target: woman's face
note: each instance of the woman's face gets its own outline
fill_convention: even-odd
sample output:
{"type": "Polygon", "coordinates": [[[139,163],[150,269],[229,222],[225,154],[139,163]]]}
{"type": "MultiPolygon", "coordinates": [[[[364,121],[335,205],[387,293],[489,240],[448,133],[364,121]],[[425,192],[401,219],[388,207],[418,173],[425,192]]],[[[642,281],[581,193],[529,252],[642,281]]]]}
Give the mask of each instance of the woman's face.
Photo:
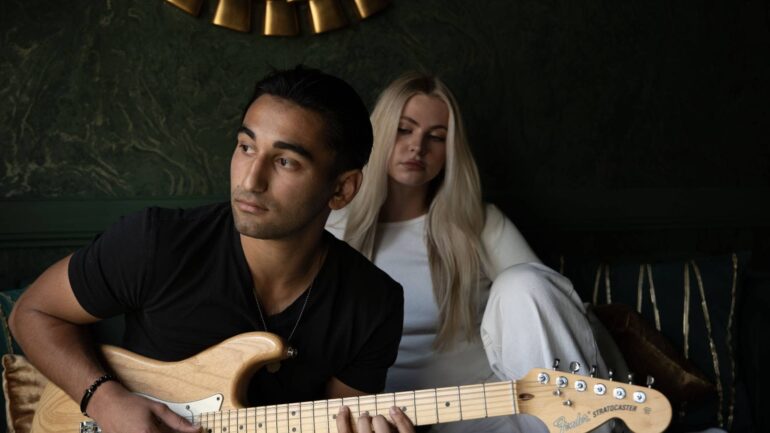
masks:
{"type": "Polygon", "coordinates": [[[388,165],[388,173],[391,181],[407,187],[427,187],[430,181],[434,179],[443,169],[446,158],[446,142],[449,114],[447,105],[439,97],[417,94],[408,99],[404,107],[400,118],[394,147],[388,165]]]}

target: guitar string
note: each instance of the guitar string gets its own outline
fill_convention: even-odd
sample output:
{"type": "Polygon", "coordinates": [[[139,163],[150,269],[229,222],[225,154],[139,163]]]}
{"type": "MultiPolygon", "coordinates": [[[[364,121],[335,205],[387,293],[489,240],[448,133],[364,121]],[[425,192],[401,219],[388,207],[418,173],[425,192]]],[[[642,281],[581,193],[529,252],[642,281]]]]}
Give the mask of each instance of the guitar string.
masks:
{"type": "MultiPolygon", "coordinates": [[[[448,399],[429,397],[418,397],[414,398],[417,405],[424,405],[429,402],[428,406],[440,405],[440,403],[448,401],[459,401],[461,398],[466,405],[476,403],[479,407],[484,406],[484,401],[487,402],[486,406],[491,407],[501,404],[505,407],[511,407],[512,398],[509,391],[502,389],[495,391],[501,396],[489,397],[483,397],[483,390],[478,391],[460,390],[462,395],[458,397],[452,397],[448,399]],[[503,402],[496,402],[492,400],[499,400],[504,398],[503,402]]],[[[318,400],[313,402],[307,402],[278,405],[263,406],[262,408],[252,408],[234,409],[239,411],[243,410],[247,411],[252,410],[257,411],[261,409],[268,415],[281,416],[290,411],[292,406],[296,406],[296,409],[301,413],[303,409],[302,406],[313,405],[303,410],[315,410],[316,402],[323,402],[328,406],[328,400],[318,400]]],[[[332,406],[333,409],[338,409],[342,404],[360,409],[361,406],[365,406],[376,405],[378,399],[374,396],[361,396],[360,398],[353,397],[357,402],[335,402],[332,406]],[[360,402],[361,398],[366,398],[373,401],[360,402]]],[[[541,388],[548,388],[541,391],[533,391],[532,394],[542,394],[546,395],[552,393],[550,387],[544,386],[541,388]]],[[[302,418],[321,419],[326,420],[329,414],[306,417],[302,418]]],[[[378,394],[377,397],[395,399],[395,393],[391,394],[378,394]]],[[[454,406],[450,411],[462,413],[463,412],[471,412],[469,409],[464,411],[454,406]]],[[[413,394],[416,396],[420,391],[407,391],[407,394],[413,394]]],[[[495,384],[501,384],[506,385],[506,382],[499,382],[495,384]]],[[[532,381],[531,384],[540,384],[536,381],[532,381]]],[[[285,420],[279,420],[288,422],[288,416],[285,420]]],[[[440,409],[446,412],[446,409],[440,409]]],[[[199,417],[203,417],[202,413],[199,417]]],[[[406,396],[399,396],[403,398],[406,396]]]]}
{"type": "MultiPolygon", "coordinates": [[[[302,416],[303,408],[297,408],[301,415],[293,419],[288,416],[287,412],[280,410],[276,411],[272,410],[267,410],[263,412],[263,418],[266,422],[275,421],[277,427],[279,425],[289,424],[293,422],[320,424],[328,423],[330,418],[332,418],[331,414],[324,416],[302,416]]],[[[461,412],[456,409],[450,412],[442,411],[439,415],[437,422],[441,422],[442,417],[449,421],[457,419],[463,419],[463,415],[471,415],[468,419],[476,419],[488,417],[488,415],[483,415],[479,409],[476,413],[471,413],[467,411],[461,412]]],[[[505,404],[503,410],[504,414],[510,414],[514,413],[511,409],[510,401],[505,404]]],[[[248,421],[245,425],[246,428],[252,428],[256,425],[248,421]]],[[[255,412],[255,423],[258,421],[259,414],[255,412]]],[[[245,426],[239,425],[239,429],[245,426]]],[[[311,410],[309,408],[304,410],[311,410]]]]}
{"type": "MultiPolygon", "coordinates": [[[[395,398],[395,394],[408,394],[399,396],[399,398],[406,399],[411,399],[408,395],[435,391],[432,389],[427,389],[423,390],[409,391],[394,393],[386,393],[374,395],[355,397],[348,397],[344,399],[357,399],[356,405],[374,405],[381,399],[387,399],[391,400],[395,398]],[[364,399],[368,401],[360,401],[364,399]]],[[[480,401],[488,400],[492,397],[484,398],[484,390],[479,383],[478,389],[466,389],[458,391],[462,394],[459,398],[463,400],[476,399],[480,401]]],[[[270,408],[280,406],[295,406],[299,407],[303,405],[307,406],[313,403],[332,401],[334,400],[315,400],[313,401],[290,403],[279,405],[260,406],[270,408]]],[[[437,402],[454,401],[458,401],[457,395],[445,395],[438,398],[437,402]]],[[[533,393],[549,393],[553,390],[551,386],[543,385],[541,390],[529,390],[533,393]]],[[[437,400],[431,396],[425,397],[416,397],[415,399],[420,405],[425,401],[432,401],[437,400]]],[[[446,393],[453,394],[457,394],[457,389],[442,389],[446,393]]],[[[498,390],[492,389],[489,393],[493,393],[496,391],[508,395],[511,393],[502,389],[498,390]]],[[[503,386],[507,386],[508,382],[498,382],[492,384],[503,386]]],[[[242,408],[236,410],[253,410],[258,407],[252,407],[250,408],[242,408]]],[[[527,382],[518,381],[519,384],[526,384],[527,382]]],[[[532,381],[531,384],[540,384],[536,381],[532,381]]],[[[614,382],[620,385],[626,385],[621,382],[614,382]]],[[[639,386],[633,386],[635,389],[639,386]]]]}
{"type": "MultiPolygon", "coordinates": [[[[312,410],[314,415],[297,418],[306,420],[311,419],[315,422],[319,419],[324,422],[335,413],[328,412],[328,400],[317,400],[317,401],[277,405],[264,406],[260,408],[253,408],[233,409],[238,411],[245,410],[248,418],[248,410],[255,410],[255,419],[258,415],[258,410],[262,409],[265,417],[276,418],[276,422],[290,422],[288,415],[294,405],[301,415],[304,405],[306,410],[312,410]],[[327,404],[327,415],[315,415],[315,409],[317,402],[322,402],[327,404]]],[[[497,404],[502,404],[506,407],[511,407],[511,402],[510,393],[501,389],[497,392],[507,395],[490,398],[491,397],[484,398],[483,393],[474,390],[469,392],[469,390],[461,391],[464,395],[458,397],[468,404],[476,403],[482,405],[487,402],[486,406],[490,407],[490,400],[494,399],[498,400],[504,398],[505,400],[497,404]]],[[[355,406],[360,410],[352,412],[360,412],[361,406],[376,405],[377,399],[375,396],[364,396],[375,401],[361,403],[360,398],[352,397],[358,400],[356,403],[346,402],[333,403],[333,408],[336,409],[345,404],[351,407],[355,406]]],[[[456,401],[457,397],[436,400],[432,397],[416,397],[417,406],[424,405],[427,400],[431,403],[427,406],[440,406],[440,402],[452,401],[456,401]]],[[[540,386],[541,390],[532,391],[531,394],[541,394],[546,395],[551,394],[552,386],[542,385],[540,386]]],[[[469,410],[463,411],[456,407],[449,410],[455,413],[471,412],[469,410]]],[[[541,385],[537,381],[518,381],[519,384],[528,384],[526,383],[541,385]]],[[[384,397],[391,398],[390,394],[378,394],[384,397]]],[[[418,391],[408,391],[407,393],[416,395],[418,391]]],[[[197,416],[202,420],[204,413],[197,416]]],[[[247,420],[246,426],[252,426],[247,420]]],[[[506,382],[499,382],[496,384],[506,384],[506,382]]],[[[408,396],[399,396],[403,398],[408,398],[408,396]]],[[[228,412],[228,419],[230,414],[232,410],[228,412]]],[[[446,409],[440,409],[446,413],[446,409]]],[[[619,385],[623,382],[617,382],[619,385]]],[[[391,397],[395,398],[395,394],[391,397]]]]}

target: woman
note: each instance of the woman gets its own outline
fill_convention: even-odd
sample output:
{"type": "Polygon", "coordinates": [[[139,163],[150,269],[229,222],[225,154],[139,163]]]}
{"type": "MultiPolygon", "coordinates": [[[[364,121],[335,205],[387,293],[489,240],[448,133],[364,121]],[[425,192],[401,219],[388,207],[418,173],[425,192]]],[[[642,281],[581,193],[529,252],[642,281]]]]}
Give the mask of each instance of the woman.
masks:
{"type": "MultiPolygon", "coordinates": [[[[601,364],[583,306],[568,280],[542,265],[518,230],[495,206],[482,204],[479,175],[467,142],[457,102],[447,87],[436,78],[409,72],[389,85],[380,96],[371,116],[374,130],[374,146],[359,193],[347,209],[332,215],[326,228],[359,250],[404,287],[405,303],[404,331],[396,362],[388,373],[386,391],[398,391],[518,379],[534,367],[550,366],[554,357],[580,361],[584,365],[601,364]],[[484,326],[480,333],[480,324],[485,305],[484,326]]],[[[533,431],[526,421],[506,417],[434,426],[434,431],[513,431],[517,422],[521,431],[533,431]]]]}

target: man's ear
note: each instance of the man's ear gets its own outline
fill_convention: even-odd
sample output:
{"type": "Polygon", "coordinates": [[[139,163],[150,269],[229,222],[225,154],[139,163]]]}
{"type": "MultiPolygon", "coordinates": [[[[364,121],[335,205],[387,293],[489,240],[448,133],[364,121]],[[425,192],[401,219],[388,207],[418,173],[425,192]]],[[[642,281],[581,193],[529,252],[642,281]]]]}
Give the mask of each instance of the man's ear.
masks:
{"type": "Polygon", "coordinates": [[[343,208],[353,200],[361,185],[363,177],[363,173],[359,168],[341,173],[336,179],[334,192],[329,201],[329,207],[333,210],[338,210],[343,208]]]}

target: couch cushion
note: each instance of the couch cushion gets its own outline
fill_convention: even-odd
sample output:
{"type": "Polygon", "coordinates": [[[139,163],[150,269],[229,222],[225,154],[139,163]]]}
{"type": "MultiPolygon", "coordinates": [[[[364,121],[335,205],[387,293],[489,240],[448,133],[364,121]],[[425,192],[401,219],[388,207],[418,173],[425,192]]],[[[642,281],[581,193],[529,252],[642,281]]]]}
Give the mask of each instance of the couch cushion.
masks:
{"type": "Polygon", "coordinates": [[[29,433],[36,406],[43,390],[48,381],[44,376],[21,355],[6,354],[2,356],[3,374],[3,393],[5,400],[5,411],[7,422],[8,433],[29,433]]]}
{"type": "MultiPolygon", "coordinates": [[[[660,339],[649,330],[655,330],[675,347],[680,356],[692,364],[686,368],[669,354],[658,353],[658,363],[666,363],[675,368],[683,367],[690,374],[678,378],[672,369],[656,380],[659,389],[672,384],[678,389],[668,391],[675,402],[673,430],[696,430],[712,427],[721,427],[727,430],[740,431],[750,425],[750,416],[745,405],[735,404],[744,400],[742,383],[738,380],[735,341],[737,305],[741,296],[742,278],[749,255],[744,253],[659,260],[654,257],[596,259],[572,257],[564,257],[559,267],[572,281],[583,299],[598,304],[625,304],[637,311],[645,320],[634,326],[647,325],[647,331],[633,330],[633,339],[650,345],[648,349],[658,350],[660,339]],[[701,372],[717,391],[708,395],[696,372],[701,372]],[[688,393],[686,388],[697,384],[700,392],[688,393]],[[664,379],[670,383],[661,384],[664,379]]],[[[630,352],[624,354],[627,358],[640,355],[630,352]]]]}

